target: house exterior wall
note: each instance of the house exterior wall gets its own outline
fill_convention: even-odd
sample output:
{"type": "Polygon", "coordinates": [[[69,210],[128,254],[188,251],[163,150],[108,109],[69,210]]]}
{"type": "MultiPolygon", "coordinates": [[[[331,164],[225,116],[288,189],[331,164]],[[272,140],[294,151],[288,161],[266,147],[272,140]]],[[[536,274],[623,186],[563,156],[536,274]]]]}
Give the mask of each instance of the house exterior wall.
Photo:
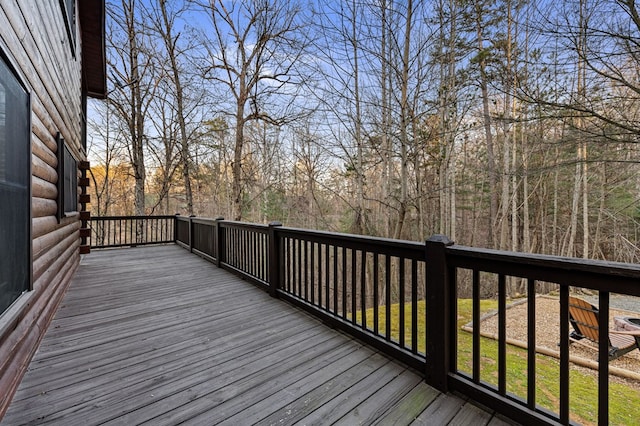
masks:
{"type": "Polygon", "coordinates": [[[82,86],[80,25],[65,18],[66,7],[74,6],[71,0],[13,0],[0,2],[0,50],[29,92],[31,101],[31,218],[24,218],[31,221],[32,261],[32,273],[31,290],[23,294],[6,310],[0,313],[0,419],[5,411],[25,370],[57,308],[79,262],[80,230],[81,224],[78,212],[59,219],[57,197],[58,167],[56,136],[59,132],[78,163],[87,159],[82,142],[84,122],[82,118],[82,86]]]}

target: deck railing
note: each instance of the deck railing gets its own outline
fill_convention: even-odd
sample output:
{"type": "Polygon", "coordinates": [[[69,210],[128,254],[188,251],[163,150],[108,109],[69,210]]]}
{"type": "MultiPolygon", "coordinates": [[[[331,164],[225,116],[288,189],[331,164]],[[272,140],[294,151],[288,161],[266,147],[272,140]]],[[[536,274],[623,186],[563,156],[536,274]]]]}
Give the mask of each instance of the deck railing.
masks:
{"type": "MultiPolygon", "coordinates": [[[[570,286],[598,291],[600,318],[608,318],[610,292],[640,297],[640,266],[472,248],[455,245],[444,236],[434,236],[424,243],[420,243],[290,228],[274,223],[267,226],[214,219],[174,216],[174,239],[176,243],[263,288],[273,295],[300,306],[332,326],[343,330],[423,372],[428,383],[442,391],[457,391],[524,424],[570,423],[569,336],[568,294],[570,286]],[[555,285],[559,295],[559,402],[557,411],[542,407],[537,403],[536,326],[536,288],[538,284],[555,285]],[[472,327],[470,368],[461,362],[458,347],[461,331],[457,324],[458,292],[469,283],[471,290],[473,324],[480,324],[480,301],[489,291],[497,301],[498,310],[497,355],[497,377],[489,379],[481,374],[482,362],[480,327],[472,327]],[[526,395],[514,395],[509,392],[509,373],[507,369],[507,283],[513,280],[524,280],[527,298],[526,363],[526,395]]],[[[608,328],[601,327],[599,351],[597,423],[609,424],[608,328]]],[[[97,223],[104,223],[100,218],[91,218],[97,223]]],[[[154,242],[165,242],[162,236],[154,242]]]]}
{"type": "Polygon", "coordinates": [[[104,216],[102,217],[92,217],[90,221],[91,229],[91,248],[98,248],[133,246],[163,243],[169,243],[175,241],[174,228],[176,223],[175,216],[104,216]]]}

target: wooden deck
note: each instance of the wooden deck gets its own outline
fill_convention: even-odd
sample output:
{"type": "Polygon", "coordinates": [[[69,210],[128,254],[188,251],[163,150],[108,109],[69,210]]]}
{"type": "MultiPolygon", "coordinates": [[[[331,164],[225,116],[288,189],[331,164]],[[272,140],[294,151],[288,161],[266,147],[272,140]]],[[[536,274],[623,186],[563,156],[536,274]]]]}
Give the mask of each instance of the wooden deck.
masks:
{"type": "Polygon", "coordinates": [[[3,421],[3,425],[34,424],[92,425],[99,424],[230,424],[412,424],[501,425],[504,420],[456,396],[441,394],[424,383],[418,374],[343,334],[327,327],[317,320],[175,245],[96,251],[85,257],[3,421]]]}

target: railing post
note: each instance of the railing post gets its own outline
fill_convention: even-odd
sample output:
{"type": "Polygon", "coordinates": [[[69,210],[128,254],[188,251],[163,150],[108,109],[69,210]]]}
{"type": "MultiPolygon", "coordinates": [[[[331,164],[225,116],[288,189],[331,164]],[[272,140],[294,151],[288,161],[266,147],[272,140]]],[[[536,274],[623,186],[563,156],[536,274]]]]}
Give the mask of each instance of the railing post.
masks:
{"type": "Polygon", "coordinates": [[[189,250],[192,254],[193,250],[193,246],[194,234],[193,223],[192,219],[196,216],[194,215],[190,215],[189,218],[189,250]]]}
{"type": "Polygon", "coordinates": [[[221,221],[223,221],[225,217],[217,217],[215,220],[215,228],[214,233],[216,256],[216,266],[220,268],[222,264],[223,259],[224,247],[224,239],[223,230],[221,226],[221,221]]]}
{"type": "Polygon", "coordinates": [[[180,215],[179,213],[175,213],[174,217],[173,232],[173,241],[174,243],[178,241],[178,222],[179,222],[178,218],[180,215]]]}
{"type": "Polygon", "coordinates": [[[282,226],[282,223],[276,221],[269,223],[269,256],[268,263],[269,269],[269,283],[270,295],[273,297],[277,297],[277,291],[280,286],[280,242],[276,232],[277,228],[282,226]]]}
{"type": "Polygon", "coordinates": [[[425,245],[426,265],[426,331],[427,335],[426,344],[426,382],[442,392],[448,392],[448,374],[450,370],[451,343],[452,337],[451,333],[455,330],[455,323],[451,325],[451,298],[457,293],[449,285],[449,270],[446,259],[446,247],[453,244],[448,237],[441,235],[434,235],[427,240],[425,245]]]}

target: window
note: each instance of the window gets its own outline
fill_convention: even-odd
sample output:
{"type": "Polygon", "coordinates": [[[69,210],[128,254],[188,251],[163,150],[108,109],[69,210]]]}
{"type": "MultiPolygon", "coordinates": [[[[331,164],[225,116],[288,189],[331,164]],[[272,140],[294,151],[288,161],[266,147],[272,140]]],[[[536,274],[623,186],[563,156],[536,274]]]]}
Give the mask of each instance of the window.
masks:
{"type": "Polygon", "coordinates": [[[66,216],[66,213],[77,211],[77,162],[63,140],[59,132],[56,137],[58,150],[57,156],[58,158],[58,204],[58,220],[66,216]]]}
{"type": "Polygon", "coordinates": [[[64,151],[64,210],[66,212],[73,212],[77,211],[77,162],[65,144],[64,151]]]}
{"type": "Polygon", "coordinates": [[[31,283],[31,212],[30,208],[31,162],[30,131],[30,96],[0,54],[0,313],[4,312],[21,294],[30,289],[31,283]]]}
{"type": "Polygon", "coordinates": [[[76,33],[75,18],[75,0],[60,0],[60,3],[69,39],[72,52],[75,56],[76,33]]]}

